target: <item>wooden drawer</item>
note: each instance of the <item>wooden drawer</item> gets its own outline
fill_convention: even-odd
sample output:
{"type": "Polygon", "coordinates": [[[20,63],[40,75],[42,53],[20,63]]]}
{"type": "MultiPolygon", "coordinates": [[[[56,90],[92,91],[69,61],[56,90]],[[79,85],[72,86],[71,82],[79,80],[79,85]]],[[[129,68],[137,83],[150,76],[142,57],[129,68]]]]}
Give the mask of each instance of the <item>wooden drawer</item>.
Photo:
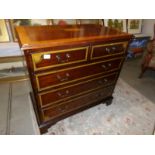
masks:
{"type": "Polygon", "coordinates": [[[35,71],[42,70],[44,69],[56,67],[64,65],[69,64],[77,63],[87,61],[88,49],[89,47],[88,46],[84,47],[75,48],[60,50],[48,51],[33,53],[31,54],[33,65],[34,72],[35,71]]]}
{"type": "Polygon", "coordinates": [[[128,42],[119,42],[119,43],[103,44],[104,45],[99,44],[101,45],[96,45],[92,46],[91,55],[91,59],[98,59],[110,56],[112,56],[120,54],[124,54],[127,46],[128,44],[128,42]]]}
{"type": "Polygon", "coordinates": [[[117,77],[117,73],[112,73],[114,74],[107,75],[103,77],[99,77],[94,79],[87,80],[86,82],[84,81],[79,84],[78,83],[68,87],[61,89],[63,88],[56,90],[50,91],[41,93],[38,95],[40,104],[41,107],[50,106],[48,105],[53,105],[62,101],[65,101],[69,99],[80,95],[85,94],[94,90],[102,87],[105,86],[109,85],[114,84],[115,81],[117,77]]]}
{"type": "Polygon", "coordinates": [[[102,62],[100,62],[92,64],[80,66],[73,67],[73,68],[50,72],[40,74],[36,74],[35,76],[37,84],[37,87],[39,91],[42,90],[46,90],[44,89],[51,88],[57,86],[58,86],[72,82],[77,82],[84,79],[90,78],[97,75],[101,75],[106,72],[107,73],[113,71],[115,71],[119,69],[124,58],[121,57],[121,58],[114,59],[102,62]]]}
{"type": "Polygon", "coordinates": [[[63,116],[62,115],[75,110],[82,107],[86,106],[98,101],[98,102],[109,96],[111,96],[114,86],[109,86],[111,87],[106,87],[90,93],[81,97],[78,97],[67,102],[61,104],[54,107],[49,107],[42,110],[43,120],[43,121],[47,121],[51,119],[55,118],[59,116],[63,116]]]}

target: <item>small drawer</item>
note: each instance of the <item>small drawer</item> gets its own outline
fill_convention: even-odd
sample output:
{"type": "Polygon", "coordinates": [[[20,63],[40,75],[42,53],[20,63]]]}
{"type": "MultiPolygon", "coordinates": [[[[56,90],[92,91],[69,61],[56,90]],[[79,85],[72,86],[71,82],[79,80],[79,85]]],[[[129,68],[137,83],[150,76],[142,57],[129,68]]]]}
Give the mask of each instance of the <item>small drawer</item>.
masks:
{"type": "Polygon", "coordinates": [[[69,99],[80,95],[85,94],[99,88],[109,85],[114,84],[114,81],[115,83],[117,77],[117,73],[115,73],[101,77],[99,77],[92,79],[79,83],[73,85],[65,88],[51,91],[43,92],[44,93],[39,93],[38,97],[39,99],[40,105],[41,107],[45,107],[51,105],[53,105],[62,101],[65,101],[69,99]]]}
{"type": "Polygon", "coordinates": [[[128,42],[118,42],[120,43],[105,44],[101,45],[100,43],[100,45],[96,45],[92,46],[91,55],[91,59],[98,59],[110,56],[112,56],[120,54],[124,54],[128,44],[128,42]]]}
{"type": "Polygon", "coordinates": [[[31,54],[33,65],[34,72],[35,71],[42,70],[44,69],[56,67],[69,64],[77,63],[87,61],[88,49],[89,47],[87,46],[85,47],[75,48],[60,50],[47,51],[43,52],[33,53],[31,54]]]}
{"type": "Polygon", "coordinates": [[[43,121],[47,121],[51,119],[53,119],[59,116],[61,116],[67,113],[78,109],[82,107],[84,107],[88,105],[90,105],[95,102],[99,102],[103,100],[103,99],[112,95],[112,93],[114,86],[109,86],[111,87],[106,87],[90,93],[83,96],[78,97],[74,99],[70,100],[67,102],[63,103],[59,105],[54,106],[56,107],[51,107],[45,108],[42,110],[43,120],[43,121]]]}
{"type": "Polygon", "coordinates": [[[88,79],[98,75],[102,75],[103,73],[107,73],[113,71],[115,71],[119,69],[124,58],[116,58],[118,59],[107,60],[109,61],[100,62],[88,65],[78,66],[77,66],[73,68],[56,71],[53,71],[45,73],[37,74],[35,75],[38,91],[44,90],[50,88],[73,82],[77,82],[80,80],[88,79]]]}

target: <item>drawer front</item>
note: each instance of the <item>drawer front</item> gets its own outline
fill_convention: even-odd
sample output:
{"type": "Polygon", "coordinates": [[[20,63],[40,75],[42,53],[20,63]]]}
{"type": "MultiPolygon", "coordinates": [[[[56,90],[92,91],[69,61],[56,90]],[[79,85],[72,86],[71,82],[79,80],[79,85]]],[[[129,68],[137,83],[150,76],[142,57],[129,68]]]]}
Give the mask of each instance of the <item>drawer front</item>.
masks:
{"type": "Polygon", "coordinates": [[[115,83],[117,77],[117,73],[112,73],[114,74],[107,75],[103,77],[99,77],[94,79],[91,79],[85,82],[85,81],[78,84],[79,83],[72,85],[72,86],[61,89],[56,90],[52,91],[45,92],[38,95],[40,104],[41,107],[50,106],[48,105],[53,105],[59,102],[68,100],[69,99],[80,95],[85,94],[94,90],[100,88],[104,86],[110,85],[115,83]]]}
{"type": "Polygon", "coordinates": [[[128,44],[128,42],[119,42],[119,43],[103,44],[104,45],[99,44],[101,45],[96,45],[92,46],[91,55],[91,59],[98,59],[110,56],[112,56],[120,54],[124,54],[128,44]]]}
{"type": "Polygon", "coordinates": [[[33,65],[34,71],[36,71],[44,69],[56,67],[64,65],[69,64],[77,63],[87,61],[88,49],[89,48],[88,46],[86,47],[76,48],[68,49],[53,51],[48,51],[44,52],[34,53],[31,54],[32,58],[33,65]]]}
{"type": "Polygon", "coordinates": [[[43,121],[47,121],[53,118],[55,118],[59,116],[63,116],[62,115],[75,110],[82,107],[89,105],[95,102],[100,101],[105,98],[109,96],[111,96],[114,86],[109,86],[111,87],[106,87],[98,90],[94,92],[88,94],[81,97],[78,97],[74,99],[56,106],[54,107],[49,107],[42,110],[43,120],[43,121]]]}
{"type": "Polygon", "coordinates": [[[100,75],[104,73],[107,73],[111,71],[115,71],[119,69],[123,60],[123,58],[118,58],[116,59],[110,60],[102,62],[92,64],[88,65],[83,65],[83,67],[79,66],[70,69],[66,69],[59,71],[57,71],[49,72],[41,74],[37,74],[35,75],[36,77],[37,86],[39,91],[42,90],[46,90],[44,89],[51,88],[57,86],[64,85],[62,84],[67,84],[71,82],[77,82],[80,80],[81,80],[93,77],[93,76],[100,75]]]}

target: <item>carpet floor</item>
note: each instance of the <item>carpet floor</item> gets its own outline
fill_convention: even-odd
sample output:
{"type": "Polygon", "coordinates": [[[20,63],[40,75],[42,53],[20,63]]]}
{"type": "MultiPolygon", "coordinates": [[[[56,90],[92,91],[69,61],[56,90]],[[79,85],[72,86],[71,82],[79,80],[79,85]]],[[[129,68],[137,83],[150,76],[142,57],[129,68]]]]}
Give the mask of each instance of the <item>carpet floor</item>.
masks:
{"type": "Polygon", "coordinates": [[[101,104],[77,114],[60,121],[49,129],[48,135],[149,135],[153,134],[154,130],[155,120],[155,104],[154,104],[121,79],[119,79],[116,86],[113,96],[114,96],[113,103],[109,106],[104,105],[106,104],[101,104]]]}
{"type": "MultiPolygon", "coordinates": [[[[119,134],[124,135],[134,134],[138,135],[142,134],[149,135],[153,134],[155,119],[155,104],[153,103],[129,85],[121,79],[119,79],[116,86],[113,96],[114,96],[113,103],[109,106],[104,105],[106,104],[101,104],[97,106],[91,108],[82,112],[67,118],[50,127],[47,135],[91,135],[95,134],[104,135],[110,135],[119,134]]],[[[31,102],[29,94],[30,89],[28,81],[21,81],[8,84],[0,84],[0,134],[19,135],[29,135],[40,134],[31,102]]]]}

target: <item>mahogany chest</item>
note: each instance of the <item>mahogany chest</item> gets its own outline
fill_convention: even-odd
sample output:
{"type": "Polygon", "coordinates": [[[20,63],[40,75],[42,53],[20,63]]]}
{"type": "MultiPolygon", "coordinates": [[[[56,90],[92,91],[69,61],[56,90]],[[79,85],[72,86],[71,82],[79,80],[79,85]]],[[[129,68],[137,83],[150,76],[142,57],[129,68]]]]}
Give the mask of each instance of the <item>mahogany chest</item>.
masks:
{"type": "Polygon", "coordinates": [[[51,125],[62,119],[93,106],[102,103],[111,104],[112,100],[112,95],[124,60],[126,55],[128,44],[132,37],[131,35],[109,28],[98,25],[70,25],[68,26],[20,26],[16,28],[19,42],[21,48],[24,52],[32,88],[31,96],[38,123],[41,133],[45,133],[51,125]]]}

